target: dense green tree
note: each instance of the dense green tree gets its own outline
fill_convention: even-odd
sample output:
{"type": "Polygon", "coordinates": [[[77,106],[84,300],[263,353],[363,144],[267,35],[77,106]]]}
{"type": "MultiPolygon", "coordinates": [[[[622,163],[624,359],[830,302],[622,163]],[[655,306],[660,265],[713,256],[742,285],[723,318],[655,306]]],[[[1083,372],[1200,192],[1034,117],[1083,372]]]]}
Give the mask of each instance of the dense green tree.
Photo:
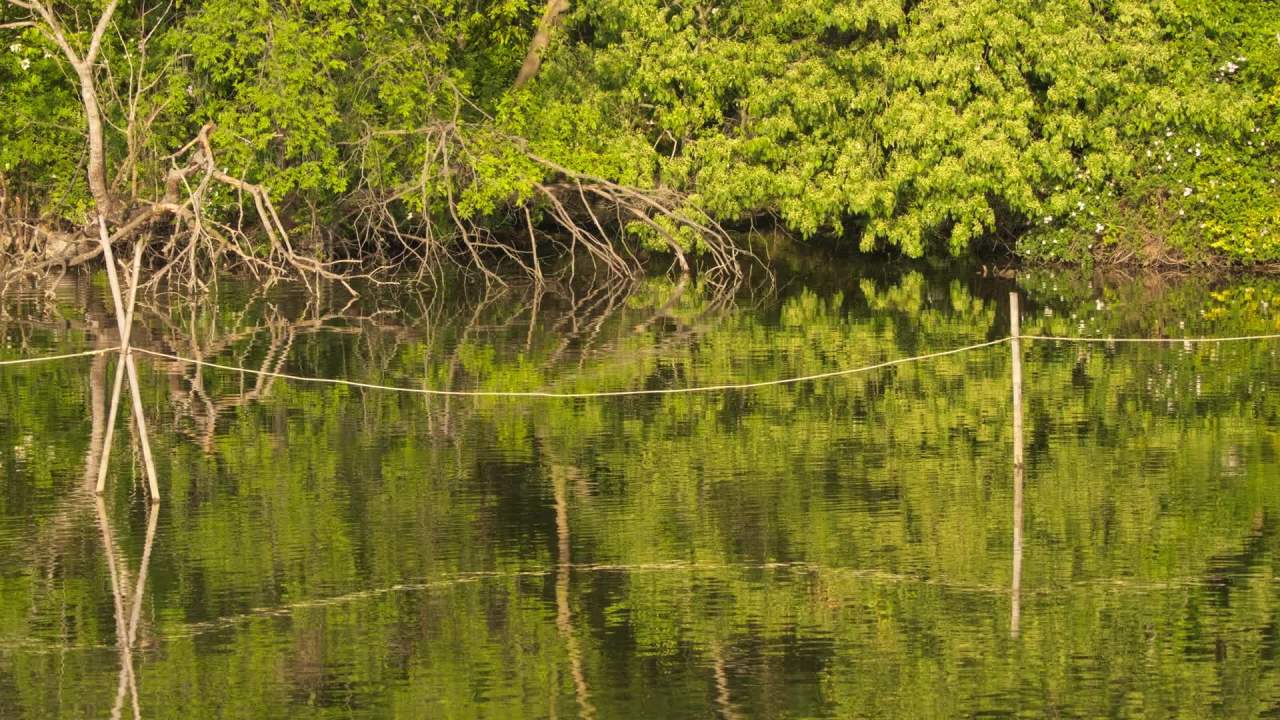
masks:
{"type": "Polygon", "coordinates": [[[1273,151],[1277,134],[1280,10],[1259,0],[1207,4],[1188,0],[1018,0],[829,0],[782,4],[748,0],[685,3],[615,0],[570,5],[513,0],[306,0],[302,2],[62,2],[8,0],[0,6],[0,179],[3,183],[6,249],[35,264],[85,259],[88,211],[103,205],[119,237],[147,228],[180,238],[156,251],[180,258],[189,245],[315,271],[317,261],[407,250],[424,261],[452,256],[485,268],[507,260],[540,275],[539,257],[569,246],[622,273],[637,246],[683,255],[709,252],[724,266],[736,241],[723,229],[769,217],[801,235],[836,234],[866,250],[885,247],[913,256],[1001,245],[1044,259],[1261,262],[1278,259],[1273,151]]]}

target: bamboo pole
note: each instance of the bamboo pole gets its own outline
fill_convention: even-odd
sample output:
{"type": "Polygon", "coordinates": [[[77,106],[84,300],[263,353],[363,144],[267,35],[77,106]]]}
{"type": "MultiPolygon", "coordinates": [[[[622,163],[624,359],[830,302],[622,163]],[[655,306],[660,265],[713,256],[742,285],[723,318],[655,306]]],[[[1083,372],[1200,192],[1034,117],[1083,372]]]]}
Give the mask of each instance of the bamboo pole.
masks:
{"type": "MultiPolygon", "coordinates": [[[[109,412],[103,443],[102,459],[98,465],[98,474],[95,492],[100,495],[104,492],[109,465],[110,449],[112,445],[123,381],[125,374],[125,365],[122,354],[121,360],[117,363],[109,412]]],[[[121,353],[125,352],[130,344],[133,317],[136,300],[136,290],[138,283],[142,246],[139,241],[135,246],[132,269],[130,271],[130,297],[126,312],[125,324],[120,343],[121,353]]]]}
{"type": "MultiPolygon", "coordinates": [[[[148,478],[151,502],[158,502],[160,498],[155,468],[151,450],[136,368],[131,349],[128,344],[132,315],[131,309],[127,314],[115,263],[114,255],[103,215],[98,214],[99,239],[107,269],[109,283],[111,288],[119,332],[122,339],[121,350],[121,362],[128,376],[135,422],[138,432],[144,463],[148,478]]],[[[104,449],[100,474],[98,492],[102,492],[105,468],[109,461],[110,449],[108,444],[104,449]]],[[[136,301],[137,281],[132,283],[129,307],[133,307],[136,301]]],[[[140,247],[134,253],[140,261],[140,247]]],[[[134,276],[138,275],[136,268],[141,263],[135,263],[134,276]]]]}
{"type": "Polygon", "coordinates": [[[1024,460],[1023,451],[1023,414],[1020,315],[1018,292],[1011,292],[1010,297],[1010,312],[1012,368],[1013,438],[1013,545],[1011,595],[1011,635],[1016,638],[1020,632],[1021,606],[1021,584],[1023,549],[1024,460]]]}

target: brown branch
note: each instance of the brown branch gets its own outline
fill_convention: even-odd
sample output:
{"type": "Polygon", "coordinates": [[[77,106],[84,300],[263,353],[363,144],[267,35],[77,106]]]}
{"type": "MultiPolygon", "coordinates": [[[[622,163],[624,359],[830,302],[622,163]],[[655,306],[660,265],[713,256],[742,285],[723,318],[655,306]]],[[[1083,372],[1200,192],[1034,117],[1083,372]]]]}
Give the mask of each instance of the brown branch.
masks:
{"type": "Polygon", "coordinates": [[[547,0],[539,25],[531,41],[525,58],[515,81],[515,87],[520,88],[527,84],[536,74],[540,68],[543,56],[550,42],[551,34],[570,5],[570,0],[547,0]]]}

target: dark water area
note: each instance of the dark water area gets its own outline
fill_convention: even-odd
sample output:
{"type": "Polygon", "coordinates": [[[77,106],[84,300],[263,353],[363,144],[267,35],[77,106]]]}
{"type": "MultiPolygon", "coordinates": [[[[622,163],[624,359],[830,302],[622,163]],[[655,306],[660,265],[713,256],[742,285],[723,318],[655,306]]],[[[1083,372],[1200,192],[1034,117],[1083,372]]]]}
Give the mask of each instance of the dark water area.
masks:
{"type": "MultiPolygon", "coordinates": [[[[1224,343],[1086,344],[1039,340],[1023,343],[1025,462],[1021,546],[1015,545],[1011,349],[1008,343],[853,375],[748,390],[580,399],[438,397],[265,377],[138,356],[163,501],[152,510],[126,411],[117,426],[107,493],[99,504],[92,492],[115,362],[110,355],[0,368],[0,718],[683,718],[1264,717],[1280,715],[1280,405],[1269,390],[1280,383],[1279,339],[1224,343]]],[[[474,288],[439,295],[381,289],[351,304],[336,287],[314,302],[304,293],[227,278],[198,302],[157,301],[139,310],[137,346],[239,367],[413,388],[587,392],[743,383],[820,373],[1000,339],[1009,333],[1008,291],[1021,291],[1023,333],[1074,336],[1233,336],[1280,332],[1280,281],[1250,277],[1099,277],[1073,272],[998,273],[978,267],[862,266],[816,262],[768,284],[726,289],[656,277],[630,286],[545,292],[474,288]]],[[[52,295],[11,293],[0,302],[0,360],[113,346],[117,341],[102,278],[66,279],[52,295]]]]}

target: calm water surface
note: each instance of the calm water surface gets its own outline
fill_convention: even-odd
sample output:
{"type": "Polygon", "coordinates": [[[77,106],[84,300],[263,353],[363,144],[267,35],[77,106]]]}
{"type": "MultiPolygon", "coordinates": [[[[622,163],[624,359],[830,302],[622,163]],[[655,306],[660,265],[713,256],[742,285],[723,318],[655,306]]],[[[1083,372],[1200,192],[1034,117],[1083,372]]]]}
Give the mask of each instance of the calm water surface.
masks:
{"type": "MultiPolygon", "coordinates": [[[[1010,346],[1002,345],[847,377],[749,391],[579,400],[507,400],[428,397],[278,380],[139,358],[164,502],[150,512],[127,419],[117,432],[108,493],[99,505],[91,493],[114,363],[106,356],[0,369],[0,718],[668,718],[1259,717],[1280,715],[1280,404],[1268,390],[1280,382],[1279,340],[1209,345],[1086,345],[1041,341],[1024,345],[1026,458],[1022,548],[1015,548],[1010,346]],[[1013,555],[1022,551],[1021,591],[1014,593],[1013,555]]],[[[583,391],[679,387],[810,374],[995,339],[1007,334],[1009,278],[984,277],[981,268],[819,266],[781,274],[776,287],[722,293],[702,284],[648,279],[628,288],[531,293],[515,289],[418,296],[385,291],[350,305],[337,289],[320,300],[229,280],[197,303],[158,302],[142,311],[137,344],[244,367],[411,387],[583,391]]],[[[1022,273],[1024,332],[1066,335],[1231,335],[1280,331],[1280,282],[1258,278],[1106,279],[1063,273],[1022,273]]],[[[0,302],[0,360],[113,345],[116,341],[100,278],[67,280],[52,297],[11,293],[0,302]]]]}

